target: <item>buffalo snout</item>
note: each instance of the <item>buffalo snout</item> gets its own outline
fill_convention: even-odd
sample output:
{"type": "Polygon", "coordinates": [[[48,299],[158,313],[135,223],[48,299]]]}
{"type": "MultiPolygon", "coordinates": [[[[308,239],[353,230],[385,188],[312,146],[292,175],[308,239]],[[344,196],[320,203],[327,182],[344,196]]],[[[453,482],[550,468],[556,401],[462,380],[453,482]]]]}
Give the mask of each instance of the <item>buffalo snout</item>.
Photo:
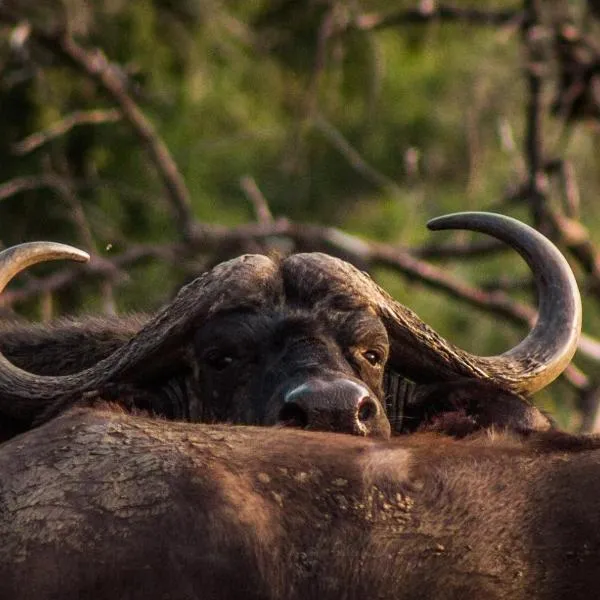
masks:
{"type": "Polygon", "coordinates": [[[357,381],[345,378],[326,379],[311,378],[292,388],[284,396],[284,404],[279,413],[279,421],[281,425],[314,430],[333,431],[365,436],[390,437],[390,426],[379,401],[374,396],[367,386],[357,381]]]}

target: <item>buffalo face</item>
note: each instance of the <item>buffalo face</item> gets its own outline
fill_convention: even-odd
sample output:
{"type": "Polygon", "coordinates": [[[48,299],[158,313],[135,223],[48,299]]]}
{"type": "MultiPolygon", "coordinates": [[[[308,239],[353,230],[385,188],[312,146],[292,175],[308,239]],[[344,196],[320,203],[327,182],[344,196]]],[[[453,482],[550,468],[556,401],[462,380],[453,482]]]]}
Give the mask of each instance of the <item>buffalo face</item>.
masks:
{"type": "Polygon", "coordinates": [[[194,341],[196,372],[197,397],[202,398],[200,421],[230,421],[236,423],[294,426],[314,430],[328,430],[360,435],[389,436],[390,428],[381,400],[383,395],[382,381],[389,345],[387,334],[381,320],[366,311],[362,312],[290,310],[283,306],[267,311],[235,311],[216,316],[197,332],[194,341]]]}

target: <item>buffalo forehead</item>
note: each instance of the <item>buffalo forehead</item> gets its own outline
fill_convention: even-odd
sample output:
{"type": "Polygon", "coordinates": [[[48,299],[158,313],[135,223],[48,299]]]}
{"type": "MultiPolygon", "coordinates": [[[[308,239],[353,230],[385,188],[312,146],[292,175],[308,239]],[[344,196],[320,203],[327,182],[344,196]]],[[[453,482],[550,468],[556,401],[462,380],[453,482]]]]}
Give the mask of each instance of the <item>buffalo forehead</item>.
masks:
{"type": "Polygon", "coordinates": [[[320,253],[305,253],[293,255],[285,259],[281,265],[281,270],[287,303],[305,307],[320,306],[337,310],[355,310],[364,309],[375,314],[367,292],[366,282],[370,280],[352,265],[342,260],[320,253]]]}
{"type": "Polygon", "coordinates": [[[209,281],[205,288],[205,293],[211,296],[210,314],[230,311],[242,308],[261,307],[268,305],[276,306],[281,303],[283,296],[283,283],[278,265],[268,257],[261,255],[244,255],[218,265],[208,273],[209,281]]]}

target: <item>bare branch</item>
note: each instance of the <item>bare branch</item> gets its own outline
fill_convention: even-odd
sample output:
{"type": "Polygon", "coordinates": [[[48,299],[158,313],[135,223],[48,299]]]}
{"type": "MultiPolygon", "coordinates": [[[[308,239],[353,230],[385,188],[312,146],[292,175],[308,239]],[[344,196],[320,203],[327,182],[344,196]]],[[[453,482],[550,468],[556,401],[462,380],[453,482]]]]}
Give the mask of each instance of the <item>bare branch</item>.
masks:
{"type": "Polygon", "coordinates": [[[564,190],[564,198],[565,212],[569,218],[578,219],[580,218],[580,196],[572,162],[565,160],[561,162],[561,177],[564,190]]]}
{"type": "Polygon", "coordinates": [[[118,105],[123,116],[137,135],[150,157],[166,189],[168,198],[176,216],[178,227],[185,239],[193,239],[199,234],[193,215],[189,191],[177,166],[165,143],[128,92],[121,71],[108,60],[101,50],[87,51],[66,33],[51,36],[37,31],[33,35],[39,41],[52,50],[66,58],[83,73],[98,83],[103,91],[118,105]]]}
{"type": "Polygon", "coordinates": [[[479,241],[450,243],[438,244],[427,244],[417,248],[409,250],[410,254],[423,259],[442,261],[451,260],[456,258],[467,259],[478,259],[482,257],[495,255],[503,253],[509,252],[510,248],[505,244],[497,240],[477,240],[479,241]]]}
{"type": "Polygon", "coordinates": [[[582,334],[580,340],[579,349],[588,357],[600,363],[600,341],[586,334],[582,334]]]}
{"type": "MultiPolygon", "coordinates": [[[[6,291],[0,299],[0,308],[5,309],[45,292],[53,292],[74,284],[82,277],[91,277],[114,281],[122,280],[122,269],[149,258],[158,258],[181,266],[186,257],[194,256],[201,251],[219,255],[219,249],[225,249],[235,255],[243,251],[250,241],[260,241],[275,236],[285,236],[296,244],[295,250],[323,251],[350,261],[364,268],[385,267],[490,314],[501,316],[514,325],[522,327],[531,325],[536,317],[536,311],[531,307],[512,300],[508,295],[499,291],[489,292],[465,283],[443,270],[412,256],[407,252],[385,244],[364,241],[334,228],[291,223],[283,218],[269,223],[246,224],[235,228],[216,226],[204,226],[206,235],[194,243],[132,246],[120,255],[107,259],[94,256],[88,265],[76,269],[67,268],[43,279],[31,281],[19,289],[6,291]]],[[[572,365],[565,373],[565,379],[576,388],[587,386],[587,378],[572,365]]]]}
{"type": "Polygon", "coordinates": [[[571,386],[582,394],[586,392],[590,384],[589,378],[571,362],[566,368],[561,377],[571,386]]]}
{"type": "Polygon", "coordinates": [[[345,158],[355,171],[376,186],[383,189],[391,189],[398,193],[400,192],[398,185],[390,178],[378,171],[364,160],[360,154],[348,141],[338,129],[321,115],[316,115],[313,120],[313,124],[340,153],[345,158]]]}
{"type": "Polygon", "coordinates": [[[543,79],[542,75],[544,67],[540,47],[545,32],[541,25],[541,5],[539,0],[525,0],[524,4],[526,17],[523,26],[523,44],[528,54],[527,59],[526,76],[528,88],[528,97],[526,115],[525,155],[528,173],[528,180],[525,192],[530,205],[535,227],[547,234],[545,218],[547,178],[544,167],[544,163],[542,133],[543,129],[542,122],[543,115],[542,94],[543,79]]]}
{"type": "MultiPolygon", "coordinates": [[[[122,70],[111,63],[100,49],[87,50],[77,43],[68,32],[49,33],[31,28],[28,37],[58,55],[98,84],[103,91],[118,105],[121,113],[136,134],[147,151],[167,191],[167,197],[174,211],[179,229],[184,239],[192,240],[201,233],[194,219],[189,191],[181,174],[165,143],[128,92],[122,70]]],[[[20,24],[19,16],[5,6],[0,5],[0,20],[12,24],[20,24]]]]}
{"type": "MultiPolygon", "coordinates": [[[[278,220],[270,223],[248,224],[232,228],[205,225],[207,234],[202,242],[196,242],[195,246],[170,244],[162,245],[134,246],[122,254],[109,260],[96,256],[87,268],[78,268],[77,272],[85,276],[94,275],[122,275],[119,269],[149,257],[159,257],[166,260],[180,262],[184,258],[200,251],[213,252],[220,248],[226,248],[232,252],[242,251],[249,240],[262,240],[274,236],[285,236],[294,241],[301,251],[305,248],[326,251],[368,268],[386,267],[485,311],[505,317],[511,322],[518,325],[530,324],[535,317],[535,311],[529,307],[516,302],[501,292],[488,292],[471,286],[450,275],[447,270],[441,269],[412,256],[407,252],[385,244],[364,241],[334,228],[312,225],[291,223],[286,220],[278,220]]],[[[50,289],[54,290],[74,282],[74,270],[70,268],[49,277],[49,288],[40,279],[27,287],[5,293],[2,299],[4,306],[19,302],[41,291],[50,289]]]]}
{"type": "Polygon", "coordinates": [[[326,66],[328,45],[334,30],[336,9],[335,11],[335,3],[332,8],[327,11],[322,19],[317,32],[317,44],[312,72],[306,95],[306,114],[311,115],[316,111],[319,85],[326,66]]]}
{"type": "Polygon", "coordinates": [[[49,188],[56,189],[60,184],[57,180],[58,178],[53,175],[37,175],[35,176],[25,176],[12,179],[0,185],[0,201],[8,198],[12,196],[24,192],[44,188],[49,188]]]}
{"type": "MultiPolygon", "coordinates": [[[[100,50],[86,50],[67,33],[50,34],[32,30],[30,37],[50,49],[99,85],[119,108],[113,114],[122,116],[132,128],[147,151],[164,185],[183,238],[183,243],[132,246],[109,260],[96,255],[87,267],[65,269],[43,279],[31,280],[19,289],[9,291],[0,300],[0,306],[8,306],[40,294],[49,299],[53,291],[73,284],[82,277],[94,277],[109,284],[123,277],[121,269],[151,257],[182,265],[182,261],[204,255],[216,256],[243,251],[254,244],[279,236],[290,240],[295,250],[322,250],[346,259],[365,269],[385,267],[488,313],[501,316],[519,327],[531,325],[535,318],[535,311],[529,306],[516,302],[501,290],[489,291],[468,284],[455,278],[446,270],[423,261],[418,257],[439,255],[478,256],[485,252],[497,252],[504,247],[497,242],[484,242],[467,246],[447,245],[423,248],[415,254],[389,245],[365,241],[333,228],[291,223],[284,219],[273,220],[266,201],[252,178],[242,178],[240,185],[254,206],[258,222],[233,228],[202,225],[194,219],[189,192],[166,145],[129,93],[123,74],[100,50]]],[[[546,189],[547,173],[542,142],[541,61],[536,53],[540,34],[541,0],[525,0],[525,11],[515,10],[498,11],[440,5],[433,0],[421,0],[418,9],[397,11],[393,13],[362,15],[347,25],[324,20],[320,34],[320,45],[313,84],[315,88],[326,57],[326,43],[330,37],[344,29],[374,30],[399,25],[440,21],[497,26],[522,25],[523,43],[528,51],[529,103],[527,109],[527,131],[525,148],[527,179],[517,196],[530,200],[535,223],[542,228],[550,221],[569,249],[594,279],[600,296],[600,262],[586,230],[581,231],[581,225],[558,215],[547,216],[546,189]]],[[[311,113],[312,124],[361,176],[379,188],[399,192],[398,185],[367,162],[338,129],[321,115],[311,113]]],[[[75,113],[48,129],[18,143],[15,151],[23,154],[85,122],[84,113],[75,113]]],[[[0,186],[0,200],[25,190],[47,187],[63,190],[60,178],[43,176],[36,178],[18,178],[0,186]]],[[[572,385],[580,388],[589,385],[585,376],[571,365],[565,375],[572,385]]],[[[578,200],[571,190],[568,194],[571,217],[577,213],[578,200]]]]}
{"type": "Polygon", "coordinates": [[[249,176],[243,176],[240,181],[240,186],[252,204],[258,222],[264,224],[273,222],[273,218],[266,199],[258,187],[253,177],[249,176]]]}
{"type": "MultiPolygon", "coordinates": [[[[97,253],[98,248],[90,225],[86,216],[82,203],[73,188],[72,180],[69,171],[68,163],[62,155],[59,159],[60,169],[63,173],[63,177],[57,177],[58,185],[57,190],[63,201],[69,208],[69,216],[77,231],[82,245],[89,253],[97,253]]],[[[100,281],[100,292],[104,313],[113,315],[116,314],[116,304],[114,296],[114,290],[111,281],[117,277],[122,278],[122,274],[117,274],[116,270],[109,267],[107,278],[100,281]]]]}
{"type": "Polygon", "coordinates": [[[354,27],[363,30],[374,30],[397,26],[420,24],[425,24],[438,21],[443,22],[457,22],[474,25],[485,26],[495,26],[518,25],[524,16],[521,10],[484,10],[473,8],[456,7],[438,3],[434,0],[421,0],[418,8],[414,9],[400,10],[389,14],[375,13],[361,15],[354,21],[354,27]]]}
{"type": "Polygon", "coordinates": [[[580,427],[580,431],[586,433],[596,433],[600,432],[600,382],[596,381],[591,385],[581,394],[580,403],[583,418],[580,427]]]}
{"type": "Polygon", "coordinates": [[[63,135],[75,127],[83,125],[113,123],[119,121],[122,117],[121,112],[115,109],[107,110],[98,110],[88,111],[76,111],[44,130],[31,135],[12,146],[13,152],[18,155],[24,155],[36,149],[50,141],[63,135]]]}
{"type": "Polygon", "coordinates": [[[553,210],[546,210],[546,216],[554,232],[555,236],[561,244],[565,246],[569,252],[577,261],[588,276],[587,286],[586,287],[588,292],[594,295],[596,299],[600,300],[600,254],[592,240],[586,227],[579,221],[564,216],[553,210]]]}
{"type": "Polygon", "coordinates": [[[482,289],[489,291],[513,291],[534,290],[534,280],[530,277],[515,278],[508,276],[501,276],[499,279],[488,281],[481,285],[482,289]]]}

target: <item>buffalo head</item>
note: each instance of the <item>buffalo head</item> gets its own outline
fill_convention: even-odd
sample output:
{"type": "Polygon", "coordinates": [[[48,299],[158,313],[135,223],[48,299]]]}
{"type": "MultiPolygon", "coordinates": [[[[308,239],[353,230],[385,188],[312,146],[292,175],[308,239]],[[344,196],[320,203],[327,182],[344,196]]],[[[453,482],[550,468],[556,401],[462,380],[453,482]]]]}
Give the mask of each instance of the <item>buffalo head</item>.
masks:
{"type": "MultiPolygon", "coordinates": [[[[431,229],[467,229],[487,233],[507,242],[523,256],[534,273],[538,290],[539,316],[534,328],[518,346],[499,356],[481,357],[468,353],[445,340],[408,309],[392,298],[368,276],[342,260],[320,253],[298,254],[276,261],[261,255],[246,255],[218,265],[183,288],[172,302],[148,320],[133,336],[96,363],[78,372],[48,376],[21,370],[0,355],[0,415],[30,423],[43,412],[72,404],[86,392],[105,394],[113,388],[119,397],[125,389],[133,389],[134,403],[170,417],[198,421],[289,425],[367,435],[388,436],[390,428],[384,409],[384,370],[427,385],[463,379],[482,382],[513,393],[528,395],[544,387],[564,369],[575,351],[581,324],[581,307],[576,282],[563,256],[545,237],[514,219],[487,213],[459,213],[431,221],[431,229]]],[[[73,248],[53,243],[32,243],[7,250],[0,254],[0,291],[15,273],[34,263],[57,258],[87,259],[87,255],[73,248]]],[[[75,351],[85,355],[85,345],[75,351]]]]}

